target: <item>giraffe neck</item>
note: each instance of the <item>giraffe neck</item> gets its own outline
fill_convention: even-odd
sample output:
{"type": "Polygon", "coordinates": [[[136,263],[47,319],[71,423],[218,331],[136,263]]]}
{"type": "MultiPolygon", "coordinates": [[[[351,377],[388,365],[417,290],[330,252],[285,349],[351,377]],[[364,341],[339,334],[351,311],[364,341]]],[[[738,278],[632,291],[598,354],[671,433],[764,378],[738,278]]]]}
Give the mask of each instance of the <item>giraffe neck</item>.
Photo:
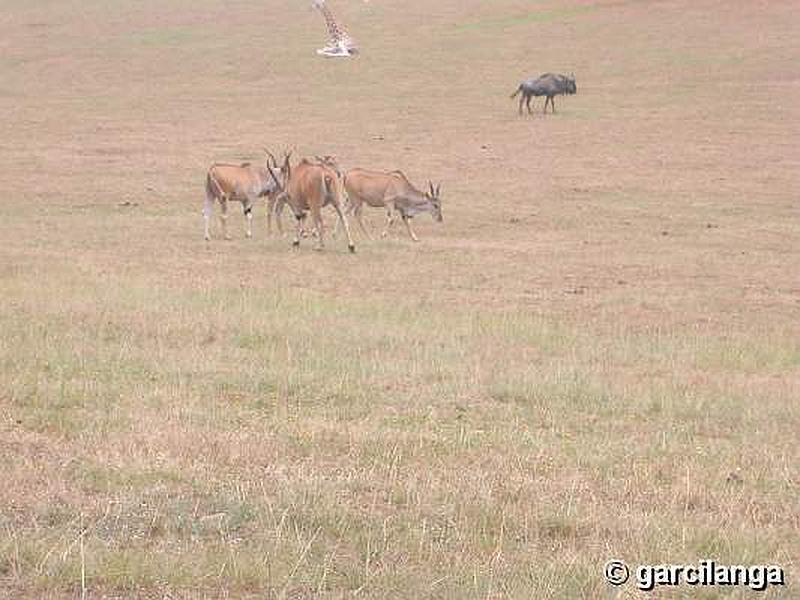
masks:
{"type": "Polygon", "coordinates": [[[322,4],[317,6],[325,18],[329,33],[329,34],[333,40],[338,41],[342,39],[345,35],[343,31],[339,26],[326,4],[322,4]]]}

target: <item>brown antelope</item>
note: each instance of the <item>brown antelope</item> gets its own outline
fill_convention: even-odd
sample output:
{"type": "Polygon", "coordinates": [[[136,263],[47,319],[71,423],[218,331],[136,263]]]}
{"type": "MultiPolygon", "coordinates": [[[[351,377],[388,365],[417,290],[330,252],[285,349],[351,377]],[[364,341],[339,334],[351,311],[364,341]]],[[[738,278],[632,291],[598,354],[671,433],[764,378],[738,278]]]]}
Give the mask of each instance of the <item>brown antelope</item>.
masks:
{"type": "Polygon", "coordinates": [[[277,177],[269,164],[269,157],[265,166],[257,166],[250,163],[233,164],[223,163],[215,163],[208,169],[205,187],[206,195],[204,210],[205,239],[210,240],[209,223],[215,201],[220,202],[221,212],[220,218],[224,239],[230,239],[227,229],[227,201],[241,202],[246,220],[246,234],[248,238],[252,236],[252,210],[257,198],[268,196],[268,219],[280,187],[277,177]]]}
{"type": "MultiPolygon", "coordinates": [[[[268,217],[268,229],[271,234],[271,224],[273,213],[277,226],[278,232],[283,235],[282,220],[282,213],[286,203],[285,196],[276,193],[269,196],[268,217]]],[[[334,156],[330,155],[319,156],[315,155],[316,163],[325,166],[329,167],[334,170],[339,178],[342,179],[342,173],[338,164],[334,156]]],[[[317,235],[316,229],[309,233],[304,227],[301,232],[303,237],[308,237],[308,235],[317,235]]],[[[338,220],[334,232],[338,231],[338,220]]],[[[277,171],[277,165],[275,167],[277,171]]]]}
{"type": "Polygon", "coordinates": [[[417,189],[401,171],[380,172],[357,168],[347,172],[344,178],[344,187],[349,200],[348,212],[354,215],[361,229],[367,237],[370,237],[362,221],[361,215],[364,204],[377,208],[381,207],[387,209],[387,225],[382,234],[385,238],[394,220],[394,212],[399,213],[412,240],[420,241],[409,225],[411,218],[422,212],[430,212],[435,220],[439,222],[443,220],[441,209],[440,186],[434,187],[429,181],[429,191],[423,192],[417,189]]]}
{"type": "Polygon", "coordinates": [[[303,159],[293,168],[290,161],[291,153],[287,153],[281,168],[282,184],[282,192],[279,202],[284,202],[289,205],[296,219],[296,231],[292,246],[299,247],[302,230],[302,224],[307,212],[311,213],[317,232],[317,250],[324,248],[324,226],[321,214],[322,207],[329,205],[333,206],[346,233],[350,252],[356,252],[347,221],[342,209],[344,198],[342,183],[335,170],[328,165],[303,159]]]}

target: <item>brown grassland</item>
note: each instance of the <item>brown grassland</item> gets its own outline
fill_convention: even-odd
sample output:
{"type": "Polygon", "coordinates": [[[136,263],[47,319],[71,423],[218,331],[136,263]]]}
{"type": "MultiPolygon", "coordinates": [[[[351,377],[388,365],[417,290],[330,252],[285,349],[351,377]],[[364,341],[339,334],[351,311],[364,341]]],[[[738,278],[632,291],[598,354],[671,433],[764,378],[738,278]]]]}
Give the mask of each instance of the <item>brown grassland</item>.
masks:
{"type": "MultiPolygon", "coordinates": [[[[747,590],[685,588],[644,595],[632,583],[617,589],[602,580],[603,563],[614,556],[633,564],[694,562],[706,557],[733,564],[776,563],[785,567],[789,584],[762,597],[796,597],[800,592],[800,11],[798,2],[438,0],[337,0],[332,6],[363,47],[357,60],[322,60],[313,53],[324,41],[324,25],[305,0],[143,0],[136,2],[3,0],[0,15],[0,188],[0,472],[0,598],[516,598],[749,597],[747,590]],[[414,219],[421,243],[413,244],[398,225],[388,239],[356,237],[358,252],[350,256],[341,236],[320,253],[265,232],[264,205],[257,207],[254,238],[245,240],[242,212],[235,206],[228,223],[234,240],[204,242],[201,212],[205,169],[213,160],[260,160],[262,146],[302,155],[335,154],[344,167],[401,168],[416,182],[442,181],[444,223],[414,219]],[[510,95],[522,78],[547,71],[576,72],[578,95],[556,98],[556,115],[519,116],[510,95]]],[[[381,212],[365,212],[374,231],[384,223],[381,212]]]]}

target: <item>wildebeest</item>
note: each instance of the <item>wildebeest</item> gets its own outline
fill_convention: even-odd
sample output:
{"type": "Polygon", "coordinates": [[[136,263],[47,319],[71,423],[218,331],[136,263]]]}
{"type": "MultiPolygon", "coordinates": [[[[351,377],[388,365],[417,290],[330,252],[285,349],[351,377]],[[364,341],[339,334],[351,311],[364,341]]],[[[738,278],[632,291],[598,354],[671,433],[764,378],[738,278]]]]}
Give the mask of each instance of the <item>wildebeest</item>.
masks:
{"type": "Polygon", "coordinates": [[[526,104],[529,114],[532,113],[531,106],[532,97],[546,96],[543,112],[546,112],[548,102],[551,104],[553,114],[555,112],[554,101],[554,95],[573,94],[577,91],[574,74],[569,76],[558,74],[546,73],[536,78],[523,81],[511,96],[511,98],[515,98],[518,94],[522,94],[519,103],[519,114],[522,114],[523,103],[526,104]]]}
{"type": "Polygon", "coordinates": [[[262,167],[245,162],[240,164],[215,163],[208,169],[205,186],[206,196],[203,210],[206,240],[210,239],[209,223],[215,201],[220,202],[221,212],[220,217],[224,239],[230,239],[227,229],[227,205],[229,201],[241,202],[247,225],[246,234],[248,238],[252,236],[252,208],[258,198],[269,196],[268,209],[268,217],[280,186],[277,178],[268,161],[262,167]]]}
{"type": "Polygon", "coordinates": [[[333,206],[347,235],[349,251],[356,252],[347,221],[343,211],[344,193],[341,179],[333,168],[319,162],[303,159],[295,166],[291,166],[291,153],[287,153],[281,166],[282,192],[279,196],[279,202],[284,202],[290,206],[297,222],[293,246],[299,246],[302,230],[302,224],[307,212],[311,213],[317,232],[318,250],[324,247],[324,226],[320,210],[327,205],[333,206]]]}
{"type": "Polygon", "coordinates": [[[425,193],[416,188],[401,171],[381,172],[357,168],[347,172],[344,177],[344,187],[349,200],[348,211],[354,215],[365,235],[369,237],[361,217],[364,204],[375,207],[385,208],[387,212],[387,224],[382,236],[386,235],[393,222],[394,211],[400,214],[410,237],[415,241],[419,241],[410,224],[410,219],[421,212],[430,212],[437,222],[442,222],[440,191],[440,185],[434,187],[429,181],[429,190],[425,193]]]}

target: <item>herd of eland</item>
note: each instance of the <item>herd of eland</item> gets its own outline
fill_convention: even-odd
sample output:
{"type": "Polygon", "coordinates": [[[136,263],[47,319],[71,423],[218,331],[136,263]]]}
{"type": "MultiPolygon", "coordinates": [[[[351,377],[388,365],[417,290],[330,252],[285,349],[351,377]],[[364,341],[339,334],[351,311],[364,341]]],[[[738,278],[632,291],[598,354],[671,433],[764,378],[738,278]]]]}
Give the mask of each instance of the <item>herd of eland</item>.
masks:
{"type": "MultiPolygon", "coordinates": [[[[322,213],[323,207],[332,206],[338,218],[333,233],[343,226],[350,252],[356,252],[347,216],[353,215],[366,239],[371,237],[361,217],[365,206],[385,210],[386,224],[382,236],[387,235],[397,215],[402,220],[411,240],[420,241],[411,227],[411,219],[417,214],[429,212],[437,222],[442,222],[440,186],[435,186],[429,181],[427,190],[419,190],[401,170],[383,171],[355,168],[343,173],[333,156],[304,158],[292,166],[291,152],[286,152],[281,164],[266,148],[264,165],[216,163],[208,169],[205,185],[206,197],[204,209],[205,239],[210,240],[210,221],[214,205],[220,203],[222,235],[228,240],[227,212],[228,202],[241,202],[246,221],[246,236],[252,237],[252,209],[260,198],[266,198],[267,230],[271,234],[273,217],[282,235],[281,214],[287,205],[295,217],[296,225],[293,246],[299,246],[301,238],[307,234],[304,224],[309,212],[313,222],[312,235],[317,239],[317,250],[324,247],[325,228],[322,213]]],[[[511,98],[519,97],[519,114],[523,114],[523,105],[531,113],[531,103],[534,97],[545,96],[544,113],[549,103],[554,114],[554,96],[576,94],[577,88],[574,75],[546,73],[521,82],[511,98]]]]}
{"type": "Polygon", "coordinates": [[[207,171],[205,186],[206,196],[204,208],[205,238],[210,241],[210,222],[214,205],[219,203],[222,234],[228,240],[227,211],[229,202],[240,202],[246,219],[246,236],[252,237],[252,214],[254,206],[262,197],[266,199],[268,233],[272,231],[272,219],[276,220],[278,230],[283,233],[280,218],[284,207],[288,206],[295,218],[296,224],[293,246],[297,247],[305,233],[304,225],[309,212],[313,222],[313,234],[317,242],[316,249],[324,248],[325,225],[322,216],[322,208],[332,206],[338,218],[334,233],[342,226],[344,230],[350,252],[356,252],[348,221],[347,215],[354,216],[365,236],[371,238],[361,217],[364,205],[386,211],[387,223],[382,235],[386,236],[397,215],[402,220],[411,239],[418,242],[418,237],[411,228],[410,220],[419,213],[429,212],[436,221],[442,222],[440,187],[429,182],[427,191],[420,190],[399,170],[386,172],[355,168],[343,173],[332,156],[305,158],[292,165],[291,152],[287,152],[280,164],[272,153],[265,149],[265,162],[259,166],[249,163],[215,163],[207,171]]]}

